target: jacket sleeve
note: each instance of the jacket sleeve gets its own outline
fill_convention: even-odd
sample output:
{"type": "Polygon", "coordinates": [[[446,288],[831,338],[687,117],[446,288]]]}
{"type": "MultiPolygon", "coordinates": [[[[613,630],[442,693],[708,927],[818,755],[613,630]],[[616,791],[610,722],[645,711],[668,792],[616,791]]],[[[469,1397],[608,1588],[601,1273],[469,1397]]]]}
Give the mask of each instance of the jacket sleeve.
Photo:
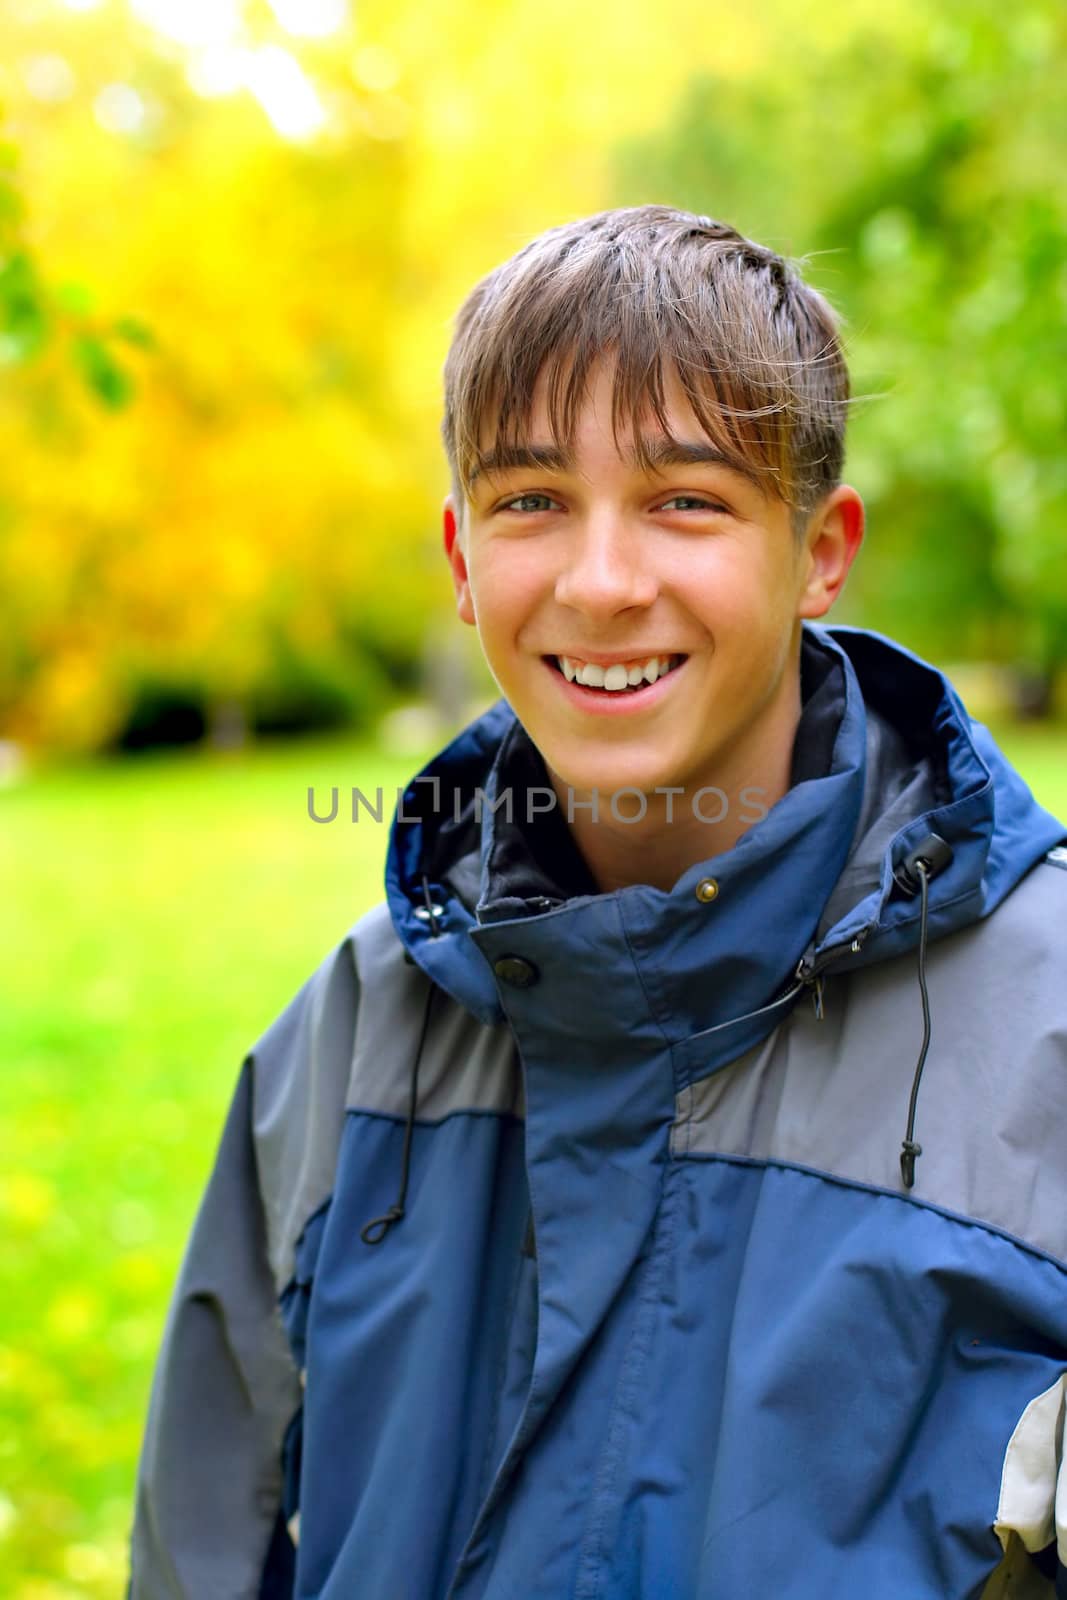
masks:
{"type": "Polygon", "coordinates": [[[216,1161],[184,1258],[158,1358],[139,1468],[132,1538],[130,1600],[287,1600],[292,1588],[293,1546],[282,1515],[284,1438],[300,1412],[303,1387],[281,1319],[280,1300],[294,1276],[297,1243],[309,1218],[329,1199],[335,1180],[359,1014],[358,937],[375,951],[396,942],[385,906],[367,915],[326,958],[247,1056],[229,1112],[216,1161]]]}
{"type": "Polygon", "coordinates": [[[253,1127],[253,1058],[245,1062],[226,1122],[217,1159],[194,1226],[170,1310],[154,1380],[140,1464],[132,1538],[130,1600],[253,1600],[260,1594],[282,1499],[282,1435],[300,1404],[301,1386],[278,1313],[275,1277],[270,1265],[253,1127]]]}

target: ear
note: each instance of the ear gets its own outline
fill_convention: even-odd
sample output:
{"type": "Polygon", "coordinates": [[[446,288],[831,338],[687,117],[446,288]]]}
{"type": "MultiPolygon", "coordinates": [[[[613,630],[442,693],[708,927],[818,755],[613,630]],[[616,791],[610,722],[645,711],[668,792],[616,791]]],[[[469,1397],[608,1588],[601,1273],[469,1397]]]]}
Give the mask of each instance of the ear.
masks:
{"type": "Polygon", "coordinates": [[[450,494],[445,498],[443,514],[443,538],[445,553],[450,566],[456,597],[459,618],[470,625],[475,625],[475,615],[465,555],[463,547],[464,542],[460,519],[457,514],[454,496],[450,494]]]}
{"type": "Polygon", "coordinates": [[[863,502],[857,491],[849,485],[841,485],[829,494],[813,513],[804,535],[803,560],[805,575],[796,610],[797,617],[817,618],[828,612],[842,589],[853,561],[862,543],[865,519],[863,502]]]}

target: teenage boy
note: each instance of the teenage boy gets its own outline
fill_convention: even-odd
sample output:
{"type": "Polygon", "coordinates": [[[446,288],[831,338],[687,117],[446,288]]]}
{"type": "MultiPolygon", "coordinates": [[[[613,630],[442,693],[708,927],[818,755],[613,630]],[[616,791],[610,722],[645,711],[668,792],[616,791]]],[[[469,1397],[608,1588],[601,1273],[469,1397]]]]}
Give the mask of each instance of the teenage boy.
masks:
{"type": "Polygon", "coordinates": [[[320,1600],[934,1599],[1067,1594],[1062,1444],[1067,1376],[1067,1011],[1065,827],[1041,809],[938,670],[876,634],[815,626],[839,593],[862,537],[862,501],[840,478],[849,384],[831,310],[779,257],[707,218],[646,206],[589,218],[546,233],[478,285],[462,309],[446,369],[445,438],[453,480],[443,531],[461,619],[475,627],[503,697],[408,785],[393,828],[385,904],[358,922],[249,1054],[168,1322],[144,1444],[132,1551],[135,1600],[286,1596],[320,1600]]]}

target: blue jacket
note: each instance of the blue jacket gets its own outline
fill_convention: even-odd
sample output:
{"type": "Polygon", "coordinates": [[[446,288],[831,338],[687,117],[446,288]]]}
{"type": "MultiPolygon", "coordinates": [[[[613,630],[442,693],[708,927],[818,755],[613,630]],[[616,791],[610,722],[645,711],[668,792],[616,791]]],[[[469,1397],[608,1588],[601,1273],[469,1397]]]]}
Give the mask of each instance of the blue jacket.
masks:
{"type": "Polygon", "coordinates": [[[635,1600],[958,1600],[1067,1594],[1067,1474],[1060,1478],[1067,1375],[1067,855],[1064,826],[1042,810],[940,673],[889,641],[861,630],[805,628],[803,706],[789,793],[725,855],[693,864],[669,894],[641,885],[598,894],[559,821],[527,826],[507,808],[538,775],[538,758],[504,702],[466,729],[408,788],[390,840],[386,898],[335,949],[248,1055],[171,1309],[143,1447],[132,1555],[134,1600],[635,1600]]]}

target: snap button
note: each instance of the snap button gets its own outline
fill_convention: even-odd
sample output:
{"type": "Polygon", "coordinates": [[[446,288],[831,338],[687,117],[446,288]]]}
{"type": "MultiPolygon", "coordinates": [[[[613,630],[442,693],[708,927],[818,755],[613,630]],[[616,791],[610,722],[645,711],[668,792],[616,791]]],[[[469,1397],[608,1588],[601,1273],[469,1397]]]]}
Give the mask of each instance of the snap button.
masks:
{"type": "Polygon", "coordinates": [[[712,903],[719,895],[719,886],[717,880],[711,877],[707,877],[700,880],[696,886],[695,892],[697,899],[703,903],[712,903]]]}
{"type": "Polygon", "coordinates": [[[523,988],[529,987],[538,981],[539,975],[537,967],[531,962],[520,956],[514,955],[505,955],[494,962],[494,972],[499,979],[516,987],[523,988]]]}

